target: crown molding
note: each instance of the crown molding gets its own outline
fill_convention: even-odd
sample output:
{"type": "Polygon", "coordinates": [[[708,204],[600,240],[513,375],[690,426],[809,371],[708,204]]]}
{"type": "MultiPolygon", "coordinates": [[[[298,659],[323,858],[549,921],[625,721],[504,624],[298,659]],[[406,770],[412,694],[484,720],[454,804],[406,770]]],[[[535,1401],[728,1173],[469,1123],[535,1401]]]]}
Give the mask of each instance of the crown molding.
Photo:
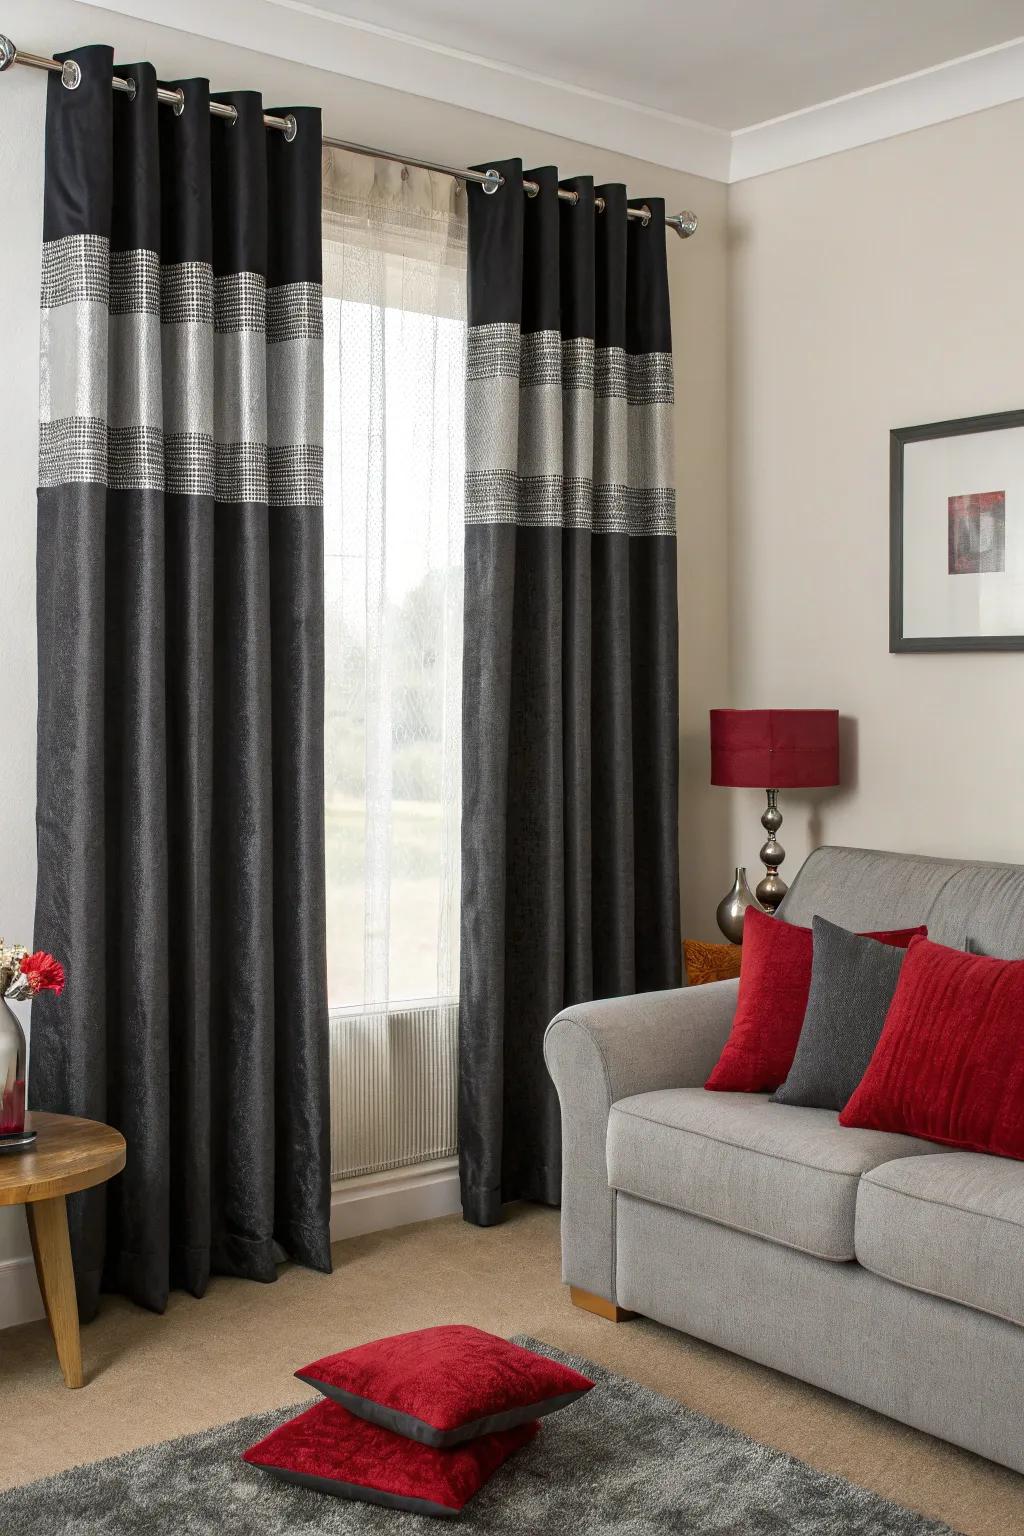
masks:
{"type": "MultiPolygon", "coordinates": [[[[731,133],[632,102],[622,100],[336,14],[304,0],[177,0],[171,13],[164,0],[104,0],[99,9],[120,14],[448,104],[660,165],[723,182],[728,179],[731,133]]],[[[500,150],[500,143],[466,147],[467,164],[500,150]]],[[[24,36],[25,48],[46,48],[48,39],[24,36]]],[[[382,147],[404,149],[398,127],[395,144],[382,147]]]]}
{"type": "Polygon", "coordinates": [[[992,108],[1024,97],[1024,37],[733,133],[729,182],[737,182],[992,108]]]}
{"type": "MultiPolygon", "coordinates": [[[[739,182],[1024,98],[1024,37],[934,67],[732,133],[630,101],[614,98],[325,10],[313,0],[178,0],[170,14],[164,0],[79,0],[73,8],[121,15],[189,34],[429,99],[719,182],[739,182]]],[[[66,42],[66,0],[4,0],[15,42],[43,52],[66,42]],[[35,18],[20,37],[14,27],[27,11],[35,18]]],[[[466,144],[467,163],[500,150],[500,143],[466,144]]],[[[423,153],[423,146],[403,145],[399,126],[389,147],[423,153]]]]}

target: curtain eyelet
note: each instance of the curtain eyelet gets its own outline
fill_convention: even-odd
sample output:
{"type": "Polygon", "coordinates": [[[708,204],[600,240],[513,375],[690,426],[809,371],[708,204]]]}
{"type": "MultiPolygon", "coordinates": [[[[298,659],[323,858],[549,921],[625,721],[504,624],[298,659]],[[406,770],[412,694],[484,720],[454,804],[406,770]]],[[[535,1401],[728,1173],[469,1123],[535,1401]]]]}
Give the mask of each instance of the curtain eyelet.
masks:
{"type": "Polygon", "coordinates": [[[125,92],[130,102],[134,102],[137,94],[137,87],[135,79],[129,76],[125,80],[126,91],[125,92]]]}
{"type": "Polygon", "coordinates": [[[292,143],[297,136],[298,128],[297,120],[293,114],[289,113],[284,120],[287,126],[283,131],[283,136],[286,143],[292,143]]]}
{"type": "Polygon", "coordinates": [[[63,62],[61,73],[61,85],[68,90],[74,90],[79,87],[82,77],[82,71],[76,60],[69,59],[63,62]]]}
{"type": "Polygon", "coordinates": [[[179,87],[176,93],[177,99],[172,105],[172,111],[176,117],[180,117],[183,113],[185,109],[185,94],[183,88],[179,87]]]}
{"type": "Polygon", "coordinates": [[[503,183],[503,179],[498,171],[491,167],[485,174],[485,179],[481,184],[482,191],[487,195],[492,195],[498,191],[503,183]]]}

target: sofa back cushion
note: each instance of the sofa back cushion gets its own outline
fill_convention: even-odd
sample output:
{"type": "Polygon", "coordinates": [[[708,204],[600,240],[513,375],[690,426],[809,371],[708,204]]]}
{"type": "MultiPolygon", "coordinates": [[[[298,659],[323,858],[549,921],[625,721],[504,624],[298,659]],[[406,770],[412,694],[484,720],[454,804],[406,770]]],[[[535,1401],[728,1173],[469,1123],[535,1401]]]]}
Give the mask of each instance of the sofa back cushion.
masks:
{"type": "Polygon", "coordinates": [[[809,927],[815,914],[853,931],[882,927],[898,928],[926,923],[930,938],[941,944],[1006,959],[1024,959],[1024,866],[955,860],[862,849],[825,846],[814,851],[803,864],[778,912],[788,922],[809,927]]]}

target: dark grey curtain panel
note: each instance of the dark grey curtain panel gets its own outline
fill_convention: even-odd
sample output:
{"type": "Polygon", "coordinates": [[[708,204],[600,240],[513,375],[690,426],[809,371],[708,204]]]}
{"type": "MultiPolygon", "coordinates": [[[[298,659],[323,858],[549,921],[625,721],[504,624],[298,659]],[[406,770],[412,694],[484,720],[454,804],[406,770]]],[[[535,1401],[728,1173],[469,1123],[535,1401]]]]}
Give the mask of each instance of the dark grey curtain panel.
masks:
{"type": "Polygon", "coordinates": [[[558,1204],[561,1176],[558,1104],[542,1060],[542,1038],[549,1019],[572,1002],[679,985],[681,977],[677,852],[678,702],[676,531],[673,471],[673,378],[663,202],[649,197],[650,222],[628,220],[626,189],[580,177],[560,183],[553,167],[528,172],[541,190],[525,196],[521,161],[498,162],[506,184],[493,195],[470,186],[460,1046],[460,1131],[463,1210],[478,1225],[497,1221],[502,1201],[523,1198],[558,1204]],[[559,185],[577,194],[575,203],[558,198],[559,185]]]}
{"type": "Polygon", "coordinates": [[[107,1188],[76,1197],[70,1219],[82,1315],[93,1314],[100,1289],[118,1290],[159,1311],[173,1286],[201,1294],[213,1271],[270,1281],[283,1254],[321,1270],[330,1268],[323,803],[322,326],[319,112],[296,107],[294,142],[264,127],[259,94],[225,93],[237,119],[210,116],[208,82],[182,80],[183,109],[158,104],[151,65],[118,65],[135,83],[134,99],[111,91],[112,49],[75,50],[82,83],[72,91],[51,74],[47,107],[41,343],[40,486],[38,496],[38,887],[35,942],[61,958],[69,977],[63,997],[33,1008],[30,1089],[32,1106],[110,1121],[127,1137],[127,1169],[107,1188]]]}

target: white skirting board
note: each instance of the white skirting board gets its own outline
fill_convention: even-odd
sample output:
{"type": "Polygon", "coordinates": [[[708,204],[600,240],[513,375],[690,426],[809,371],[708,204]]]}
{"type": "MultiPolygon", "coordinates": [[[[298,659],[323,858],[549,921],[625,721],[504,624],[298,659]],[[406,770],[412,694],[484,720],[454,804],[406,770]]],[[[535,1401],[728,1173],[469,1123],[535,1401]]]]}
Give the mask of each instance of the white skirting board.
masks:
{"type": "Polygon", "coordinates": [[[31,1257],[23,1257],[0,1262],[0,1328],[38,1320],[45,1315],[31,1257]]]}
{"type": "MultiPolygon", "coordinates": [[[[453,1214],[461,1211],[457,1160],[448,1159],[351,1180],[336,1185],[332,1193],[331,1218],[331,1240],[335,1242],[416,1222],[453,1214]]],[[[37,1320],[45,1315],[30,1256],[0,1262],[0,1329],[37,1320]]]]}
{"type": "Polygon", "coordinates": [[[457,1158],[450,1158],[344,1181],[334,1185],[331,1212],[331,1238],[334,1242],[415,1222],[459,1213],[461,1209],[457,1158]]]}

